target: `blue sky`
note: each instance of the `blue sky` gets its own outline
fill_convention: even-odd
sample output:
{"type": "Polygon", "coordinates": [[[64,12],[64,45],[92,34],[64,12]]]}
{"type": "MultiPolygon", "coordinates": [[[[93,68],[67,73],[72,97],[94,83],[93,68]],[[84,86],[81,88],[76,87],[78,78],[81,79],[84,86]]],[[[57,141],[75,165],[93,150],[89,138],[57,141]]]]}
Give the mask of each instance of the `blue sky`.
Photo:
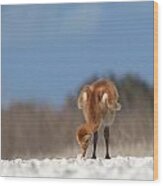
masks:
{"type": "Polygon", "coordinates": [[[150,84],[153,85],[153,2],[127,2],[125,3],[63,4],[27,5],[6,5],[2,6],[2,95],[2,105],[8,104],[14,101],[18,101],[33,100],[55,104],[62,104],[66,96],[72,93],[88,78],[95,74],[100,75],[108,73],[114,73],[118,78],[128,73],[132,73],[136,74],[150,84]]]}

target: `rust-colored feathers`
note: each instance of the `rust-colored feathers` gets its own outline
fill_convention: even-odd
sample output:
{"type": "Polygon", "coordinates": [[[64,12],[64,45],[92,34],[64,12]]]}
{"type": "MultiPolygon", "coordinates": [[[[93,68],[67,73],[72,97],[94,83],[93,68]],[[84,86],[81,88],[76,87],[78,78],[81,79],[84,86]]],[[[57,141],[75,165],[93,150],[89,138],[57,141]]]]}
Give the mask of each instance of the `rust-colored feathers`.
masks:
{"type": "MultiPolygon", "coordinates": [[[[77,140],[81,147],[81,148],[84,148],[84,142],[86,144],[85,147],[86,149],[88,146],[88,144],[90,137],[90,135],[98,130],[103,120],[107,116],[109,111],[114,114],[116,111],[120,110],[121,106],[118,102],[119,95],[116,87],[112,81],[108,80],[101,79],[94,82],[90,85],[85,85],[82,89],[78,98],[78,108],[82,110],[86,123],[80,127],[77,131],[77,140]]],[[[82,150],[85,155],[86,150],[83,151],[83,149],[82,150]]]]}

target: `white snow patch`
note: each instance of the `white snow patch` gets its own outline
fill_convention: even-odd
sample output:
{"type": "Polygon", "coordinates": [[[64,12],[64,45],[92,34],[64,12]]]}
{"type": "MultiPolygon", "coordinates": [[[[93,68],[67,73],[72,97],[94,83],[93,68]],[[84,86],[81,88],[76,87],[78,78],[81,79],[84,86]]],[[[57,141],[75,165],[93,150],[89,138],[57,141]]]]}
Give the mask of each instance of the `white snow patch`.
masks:
{"type": "Polygon", "coordinates": [[[65,178],[85,178],[108,179],[123,179],[146,180],[153,180],[153,157],[136,158],[138,157],[117,157],[110,160],[103,159],[99,158],[95,160],[93,159],[81,159],[79,156],[77,159],[73,158],[67,159],[49,159],[37,160],[39,159],[23,160],[19,159],[8,161],[10,160],[1,160],[0,165],[0,172],[1,176],[12,176],[35,177],[44,177],[65,178]]]}

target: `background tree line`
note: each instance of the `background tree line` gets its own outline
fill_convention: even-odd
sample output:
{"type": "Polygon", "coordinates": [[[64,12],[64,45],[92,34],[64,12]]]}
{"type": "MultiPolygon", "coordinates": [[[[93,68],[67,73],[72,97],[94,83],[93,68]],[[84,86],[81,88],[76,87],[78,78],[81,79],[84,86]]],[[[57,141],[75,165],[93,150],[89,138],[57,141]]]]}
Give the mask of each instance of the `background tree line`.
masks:
{"type": "MultiPolygon", "coordinates": [[[[75,137],[75,133],[78,126],[82,124],[84,120],[81,112],[77,107],[77,96],[81,88],[85,84],[90,83],[99,78],[111,79],[117,86],[120,96],[120,102],[122,106],[122,110],[118,112],[114,123],[111,129],[111,152],[112,156],[153,156],[153,129],[154,107],[154,98],[153,85],[150,85],[138,77],[129,74],[117,79],[114,75],[105,76],[101,77],[95,76],[84,82],[73,94],[66,97],[64,103],[61,107],[57,107],[43,104],[37,104],[33,102],[21,102],[12,104],[6,108],[2,108],[2,122],[1,126],[2,140],[2,151],[1,149],[2,159],[11,159],[20,158],[24,159],[35,158],[50,158],[71,157],[75,157],[79,152],[79,148],[75,137]]],[[[103,135],[99,135],[98,156],[103,157],[105,152],[103,135]]],[[[90,156],[91,146],[87,155],[90,156]]]]}

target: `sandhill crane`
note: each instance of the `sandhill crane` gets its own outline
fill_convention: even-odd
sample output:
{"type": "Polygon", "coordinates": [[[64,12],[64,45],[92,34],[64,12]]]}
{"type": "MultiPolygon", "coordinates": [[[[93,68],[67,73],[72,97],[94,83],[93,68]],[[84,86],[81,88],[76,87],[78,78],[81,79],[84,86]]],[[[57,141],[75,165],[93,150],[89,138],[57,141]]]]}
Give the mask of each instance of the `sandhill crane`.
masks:
{"type": "Polygon", "coordinates": [[[118,102],[119,95],[116,87],[112,81],[103,79],[101,79],[96,81],[89,85],[86,85],[81,89],[80,94],[78,98],[78,108],[82,110],[85,119],[85,123],[81,126],[78,129],[76,134],[77,140],[80,146],[82,152],[82,156],[84,157],[92,136],[93,136],[93,151],[92,158],[96,159],[96,148],[98,137],[98,130],[100,129],[101,125],[104,125],[104,136],[106,148],[106,153],[105,157],[106,159],[110,159],[111,158],[109,152],[109,144],[110,126],[113,124],[116,113],[118,111],[121,109],[121,105],[118,102]]]}

